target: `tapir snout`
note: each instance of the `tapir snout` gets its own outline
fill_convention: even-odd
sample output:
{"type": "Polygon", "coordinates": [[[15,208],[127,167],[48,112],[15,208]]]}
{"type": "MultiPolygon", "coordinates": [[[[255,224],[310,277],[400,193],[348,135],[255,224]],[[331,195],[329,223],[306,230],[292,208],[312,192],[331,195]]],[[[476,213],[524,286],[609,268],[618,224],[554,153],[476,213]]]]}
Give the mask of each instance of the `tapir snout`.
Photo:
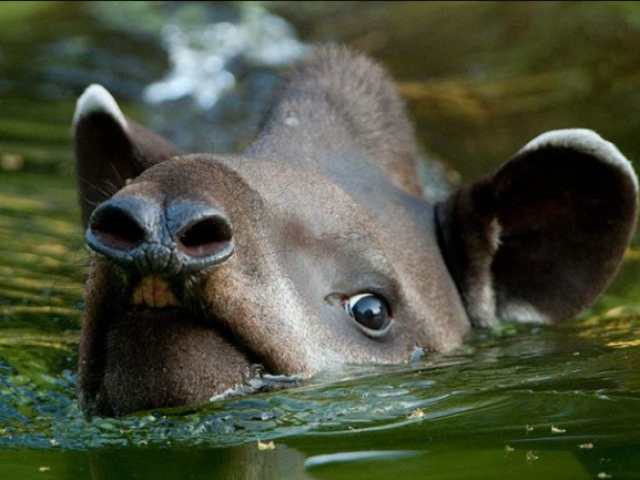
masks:
{"type": "Polygon", "coordinates": [[[184,201],[163,205],[141,196],[121,196],[102,203],[91,215],[86,235],[87,244],[93,249],[125,267],[131,267],[144,274],[158,274],[172,276],[181,273],[193,273],[222,263],[232,255],[234,247],[232,224],[225,214],[213,206],[184,201]]]}
{"type": "Polygon", "coordinates": [[[199,403],[249,380],[258,364],[270,373],[305,376],[351,363],[392,363],[406,361],[417,347],[442,353],[460,346],[470,326],[485,327],[504,321],[551,323],[572,316],[594,301],[616,272],[636,226],[638,182],[629,162],[615,147],[589,130],[563,130],[540,135],[493,174],[464,186],[445,201],[433,201],[418,181],[416,145],[401,101],[386,74],[376,64],[343,48],[321,49],[291,69],[261,135],[239,156],[187,154],[125,117],[110,94],[100,86],[91,86],[80,99],[74,119],[78,182],[87,243],[93,253],[80,343],[79,402],[87,414],[120,415],[143,409],[199,403]],[[106,194],[114,184],[118,192],[106,194]]]}

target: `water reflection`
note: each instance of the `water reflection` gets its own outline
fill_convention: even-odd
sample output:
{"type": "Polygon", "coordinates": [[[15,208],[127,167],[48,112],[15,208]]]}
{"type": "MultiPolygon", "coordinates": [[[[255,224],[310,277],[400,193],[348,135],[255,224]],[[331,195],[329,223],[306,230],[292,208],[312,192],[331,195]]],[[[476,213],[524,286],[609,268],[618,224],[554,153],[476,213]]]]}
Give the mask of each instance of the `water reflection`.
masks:
{"type": "Polygon", "coordinates": [[[260,451],[257,445],[253,444],[227,449],[200,450],[196,449],[184,450],[155,449],[133,450],[105,450],[92,452],[90,456],[91,480],[121,480],[142,478],[167,479],[185,478],[192,479],[209,479],[248,480],[255,479],[274,480],[289,479],[304,480],[312,478],[304,470],[304,455],[298,451],[281,444],[271,451],[260,451]]]}

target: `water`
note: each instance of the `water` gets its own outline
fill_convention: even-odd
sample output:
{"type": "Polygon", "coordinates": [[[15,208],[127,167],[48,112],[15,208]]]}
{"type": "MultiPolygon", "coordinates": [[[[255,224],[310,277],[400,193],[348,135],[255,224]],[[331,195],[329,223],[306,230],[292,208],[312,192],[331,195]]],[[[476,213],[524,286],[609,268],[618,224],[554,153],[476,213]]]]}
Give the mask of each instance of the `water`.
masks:
{"type": "Polygon", "coordinates": [[[635,3],[450,3],[400,4],[343,2],[333,5],[240,4],[216,5],[140,2],[125,4],[5,3],[0,11],[0,479],[255,478],[436,478],[555,479],[640,478],[640,242],[637,237],[619,276],[596,306],[557,328],[524,327],[477,333],[468,346],[451,355],[423,358],[410,365],[379,368],[356,368],[338,378],[327,376],[286,389],[224,399],[197,407],[143,413],[122,419],[83,419],[75,403],[76,349],[87,259],[76,205],[69,137],[75,98],[88,83],[101,82],[118,97],[125,111],[185,147],[221,152],[241,149],[254,133],[269,94],[277,83],[275,67],[302,53],[309,42],[330,40],[352,44],[384,61],[399,81],[425,147],[450,162],[452,181],[466,180],[498,165],[532,137],[547,129],[574,126],[595,128],[633,158],[639,158],[640,51],[632,47],[640,38],[640,12],[635,3]],[[213,49],[205,40],[223,30],[229,33],[224,51],[213,49]],[[215,90],[205,79],[220,78],[215,90]],[[192,84],[180,83],[186,71],[192,84]],[[189,60],[217,57],[209,63],[189,60]]]}

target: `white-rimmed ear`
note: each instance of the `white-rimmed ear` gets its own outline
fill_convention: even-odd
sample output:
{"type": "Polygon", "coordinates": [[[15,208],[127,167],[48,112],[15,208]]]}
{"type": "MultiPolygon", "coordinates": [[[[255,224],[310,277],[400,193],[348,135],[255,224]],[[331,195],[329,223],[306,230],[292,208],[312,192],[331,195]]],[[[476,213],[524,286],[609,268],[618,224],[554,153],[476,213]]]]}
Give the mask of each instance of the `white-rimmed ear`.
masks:
{"type": "Polygon", "coordinates": [[[635,229],[638,204],[638,179],[630,163],[615,146],[588,130],[574,129],[549,132],[536,138],[493,174],[463,187],[446,201],[437,205],[439,239],[446,261],[463,298],[472,321],[478,325],[492,325],[501,320],[549,323],[572,316],[595,301],[617,271],[635,229]]]}
{"type": "Polygon", "coordinates": [[[78,99],[73,119],[74,128],[83,117],[86,117],[94,113],[101,113],[110,117],[124,129],[127,129],[127,122],[125,117],[114,98],[103,86],[97,84],[93,84],[88,87],[78,99]]]}
{"type": "Polygon", "coordinates": [[[176,147],[129,119],[125,117],[114,98],[104,87],[94,84],[87,88],[78,100],[73,120],[76,168],[83,225],[86,227],[91,213],[96,206],[107,199],[126,184],[127,180],[135,177],[151,166],[182,153],[176,147]]]}

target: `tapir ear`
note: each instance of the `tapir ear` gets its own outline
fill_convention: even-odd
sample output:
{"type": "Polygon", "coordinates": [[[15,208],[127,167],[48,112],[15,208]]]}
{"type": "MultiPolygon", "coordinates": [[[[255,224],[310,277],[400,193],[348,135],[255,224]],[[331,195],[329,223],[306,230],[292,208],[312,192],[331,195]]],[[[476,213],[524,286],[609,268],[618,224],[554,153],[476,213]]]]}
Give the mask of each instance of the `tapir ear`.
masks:
{"type": "Polygon", "coordinates": [[[502,320],[549,323],[570,317],[594,302],[617,271],[635,228],[638,204],[638,180],[628,160],[611,144],[592,131],[575,129],[548,132],[535,139],[493,174],[463,187],[450,198],[436,207],[439,239],[448,266],[461,293],[471,319],[477,325],[492,325],[502,320]]]}
{"type": "Polygon", "coordinates": [[[91,213],[96,206],[107,199],[125,185],[126,181],[135,177],[147,168],[179,154],[179,149],[154,134],[147,129],[126,118],[109,92],[100,85],[90,85],[78,100],[73,122],[74,130],[74,143],[76,158],[76,173],[78,184],[83,225],[86,227],[91,213]]]}

